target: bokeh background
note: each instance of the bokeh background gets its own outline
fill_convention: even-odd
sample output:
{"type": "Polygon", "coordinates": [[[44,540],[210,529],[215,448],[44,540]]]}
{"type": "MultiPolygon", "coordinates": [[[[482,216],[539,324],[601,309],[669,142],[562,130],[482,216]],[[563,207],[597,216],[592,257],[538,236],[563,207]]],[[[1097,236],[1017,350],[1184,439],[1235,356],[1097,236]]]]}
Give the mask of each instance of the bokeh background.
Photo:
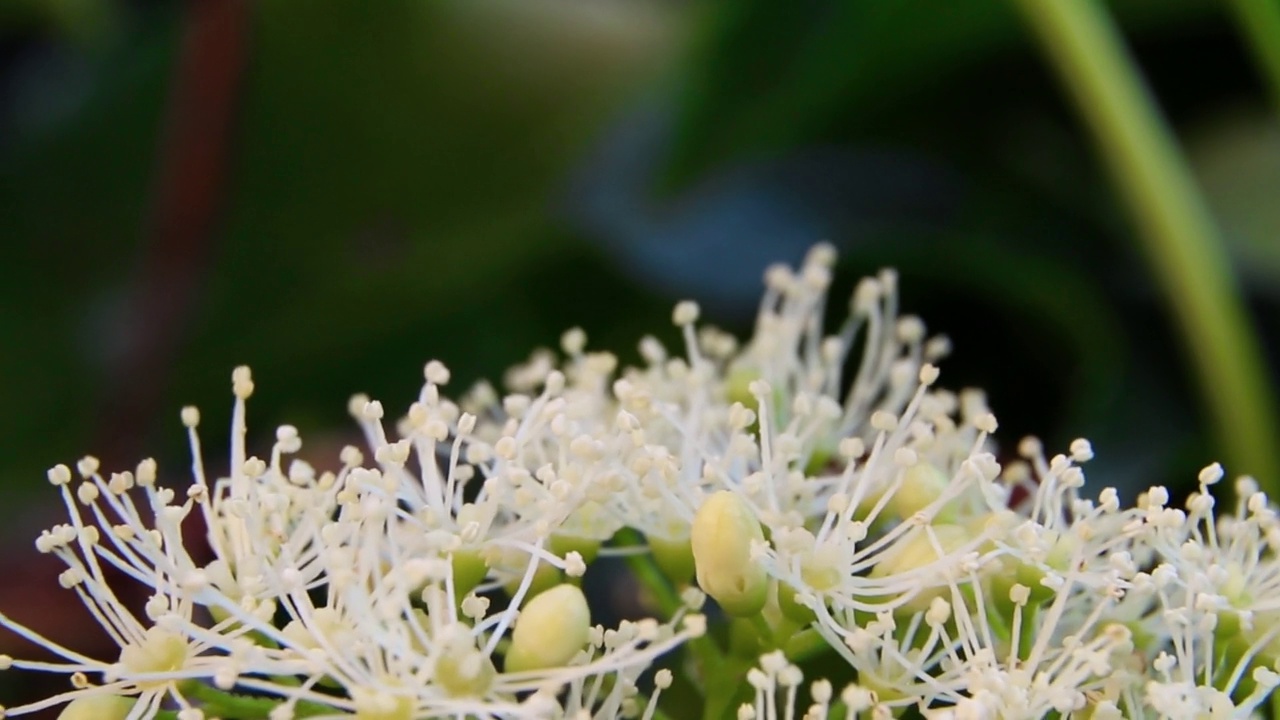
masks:
{"type": "MultiPolygon", "coordinates": [[[[501,372],[574,324],[629,362],[643,333],[674,340],[668,312],[677,298],[699,299],[709,321],[742,333],[749,329],[766,264],[797,261],[812,242],[828,239],[841,249],[837,292],[887,265],[900,270],[903,306],[955,341],[943,383],[986,388],[1007,447],[1032,432],[1056,449],[1085,434],[1099,453],[1088,474],[1094,486],[1185,485],[1203,464],[1222,456],[1173,314],[1082,122],[1015,9],[1003,0],[739,0],[192,0],[3,0],[0,20],[0,609],[74,646],[92,649],[101,637],[30,540],[61,514],[44,469],[91,452],[115,470],[152,455],[179,481],[189,464],[178,408],[198,403],[211,471],[219,471],[229,418],[231,368],[250,363],[258,380],[249,420],[264,448],[280,422],[299,426],[315,465],[331,464],[349,435],[345,399],[360,390],[402,411],[415,396],[425,360],[438,357],[453,369],[455,389],[501,372]]],[[[1109,4],[1215,215],[1265,353],[1275,358],[1280,331],[1280,124],[1256,61],[1228,4],[1212,0],[1116,0],[1109,4]]],[[[12,673],[0,677],[0,704],[25,697],[12,673]]],[[[6,634],[0,652],[23,653],[23,645],[6,634]]]]}

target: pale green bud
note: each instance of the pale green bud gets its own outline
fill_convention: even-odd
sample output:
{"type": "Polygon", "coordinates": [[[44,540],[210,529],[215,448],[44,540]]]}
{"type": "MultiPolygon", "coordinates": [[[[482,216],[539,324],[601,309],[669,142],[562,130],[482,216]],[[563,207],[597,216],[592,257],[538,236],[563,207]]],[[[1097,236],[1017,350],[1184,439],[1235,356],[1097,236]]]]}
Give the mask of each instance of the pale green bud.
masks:
{"type": "MultiPolygon", "coordinates": [[[[1050,547],[1043,563],[1051,570],[1063,573],[1069,569],[1070,561],[1080,542],[1075,535],[1054,530],[1045,530],[1046,539],[1050,547]]],[[[1015,569],[1015,577],[1016,581],[1030,588],[1029,602],[1036,605],[1044,603],[1054,596],[1054,591],[1041,583],[1047,574],[1039,566],[1028,563],[1018,562],[1015,569]]]]}
{"type": "Polygon", "coordinates": [[[435,665],[436,682],[452,697],[481,697],[489,690],[497,674],[491,659],[477,648],[473,637],[460,625],[443,631],[449,636],[444,640],[446,651],[439,656],[435,665]]]}
{"type": "Polygon", "coordinates": [[[728,491],[720,491],[709,496],[698,510],[692,524],[691,540],[698,584],[702,590],[715,599],[726,613],[736,616],[751,616],[759,613],[767,600],[768,578],[764,568],[751,558],[752,542],[764,542],[763,531],[750,506],[740,496],[728,491]]]}
{"type": "Polygon", "coordinates": [[[521,609],[514,626],[510,648],[505,657],[505,671],[509,673],[560,667],[569,662],[588,643],[590,626],[590,611],[585,597],[580,589],[574,585],[562,584],[545,591],[526,603],[521,609]]]}
{"type": "Polygon", "coordinates": [[[478,653],[473,653],[461,657],[443,656],[438,659],[435,666],[437,683],[452,697],[481,697],[488,691],[497,673],[490,659],[478,653]]]}
{"type": "MultiPolygon", "coordinates": [[[[145,631],[141,640],[124,646],[121,652],[119,662],[127,671],[134,673],[161,673],[181,670],[190,657],[191,649],[186,639],[177,633],[157,627],[151,627],[145,631]]],[[[136,683],[139,688],[147,690],[165,685],[167,681],[145,681],[136,683]]]]}
{"type": "MultiPolygon", "coordinates": [[[[942,558],[925,528],[919,528],[907,534],[886,551],[884,557],[872,568],[871,577],[880,578],[905,573],[929,566],[942,558]]],[[[910,614],[927,610],[933,599],[948,594],[946,583],[946,569],[940,568],[937,576],[939,585],[924,588],[901,606],[900,612],[910,614]]],[[[973,539],[967,528],[956,525],[937,524],[930,527],[943,553],[950,554],[973,539]]]]}
{"type": "MultiPolygon", "coordinates": [[[[923,510],[941,496],[945,491],[950,479],[940,468],[926,461],[920,461],[905,470],[902,484],[887,502],[886,508],[896,520],[904,520],[923,510]]],[[[938,514],[938,519],[945,521],[954,515],[954,510],[948,514],[945,509],[938,514]]]]}
{"type": "Polygon", "coordinates": [[[355,719],[360,720],[412,720],[414,708],[412,699],[404,695],[394,695],[387,693],[359,688],[352,688],[352,698],[355,704],[355,719]]]}
{"type": "Polygon", "coordinates": [[[58,716],[58,720],[124,720],[128,715],[136,702],[135,698],[110,695],[95,695],[75,699],[65,707],[58,716]]]}

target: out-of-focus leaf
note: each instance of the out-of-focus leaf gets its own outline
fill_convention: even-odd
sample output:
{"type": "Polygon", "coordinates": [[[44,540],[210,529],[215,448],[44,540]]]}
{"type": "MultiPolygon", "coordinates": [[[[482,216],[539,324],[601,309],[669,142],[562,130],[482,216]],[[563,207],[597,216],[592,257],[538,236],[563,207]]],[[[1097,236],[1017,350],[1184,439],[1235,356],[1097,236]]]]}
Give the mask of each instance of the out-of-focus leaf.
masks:
{"type": "MultiPolygon", "coordinates": [[[[589,6],[551,0],[354,3],[335,0],[254,2],[250,65],[245,77],[223,219],[214,236],[178,356],[154,382],[163,383],[166,416],[184,403],[225,398],[229,371],[237,363],[253,363],[274,403],[303,395],[335,417],[350,391],[413,387],[427,357],[439,357],[463,369],[458,379],[522,358],[532,343],[554,341],[545,318],[558,298],[582,298],[549,286],[537,303],[522,303],[508,291],[582,253],[551,224],[548,203],[560,179],[616,104],[665,65],[672,18],[657,5],[638,3],[589,6]],[[406,370],[392,382],[386,378],[389,365],[406,370]]],[[[112,57],[112,73],[73,121],[25,138],[0,160],[0,236],[19,239],[0,271],[0,304],[29,312],[0,312],[0,371],[23,380],[4,389],[6,406],[24,410],[5,414],[0,431],[20,452],[0,457],[0,483],[23,477],[23,487],[37,488],[45,466],[87,451],[111,363],[128,337],[116,331],[147,322],[121,313],[146,245],[144,225],[181,18],[161,17],[142,41],[112,57]]]]}
{"type": "MultiPolygon", "coordinates": [[[[867,119],[882,117],[905,101],[943,86],[958,73],[1025,41],[1021,28],[1008,3],[1003,0],[816,1],[797,4],[780,4],[759,0],[726,3],[710,0],[699,5],[701,27],[681,90],[681,112],[665,178],[668,186],[687,182],[710,165],[738,153],[769,153],[824,134],[844,108],[854,107],[867,119]]],[[[1211,7],[1205,0],[1178,0],[1154,4],[1137,0],[1116,0],[1115,9],[1131,28],[1140,29],[1199,17],[1211,7]]]]}
{"type": "Polygon", "coordinates": [[[1280,183],[1280,126],[1273,115],[1260,111],[1238,111],[1218,118],[1194,133],[1188,147],[1189,156],[1205,194],[1222,226],[1240,273],[1252,289],[1280,300],[1280,204],[1277,200],[1280,183]]]}
{"type": "Polygon", "coordinates": [[[940,226],[955,209],[959,187],[950,170],[917,154],[903,149],[860,149],[820,146],[803,148],[781,156],[726,164],[671,198],[655,197],[648,189],[669,141],[669,123],[656,112],[636,113],[607,136],[596,155],[578,172],[565,208],[571,219],[611,251],[632,274],[672,294],[694,298],[716,313],[752,314],[759,294],[762,269],[775,262],[798,262],[809,247],[823,238],[855,243],[872,232],[940,226]]]}
{"type": "Polygon", "coordinates": [[[117,28],[118,10],[110,0],[0,0],[0,34],[35,28],[46,30],[78,43],[91,44],[100,41],[117,28]]]}

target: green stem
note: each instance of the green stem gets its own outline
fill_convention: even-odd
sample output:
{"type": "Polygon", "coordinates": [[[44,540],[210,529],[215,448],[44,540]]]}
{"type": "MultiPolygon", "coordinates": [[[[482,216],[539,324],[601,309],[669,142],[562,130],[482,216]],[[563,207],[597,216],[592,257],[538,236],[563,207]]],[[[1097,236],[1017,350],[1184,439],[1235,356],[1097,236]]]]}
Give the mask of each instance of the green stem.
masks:
{"type": "Polygon", "coordinates": [[[1176,315],[1221,446],[1237,470],[1254,474],[1272,494],[1280,484],[1280,472],[1272,445],[1280,435],[1272,391],[1259,345],[1215,226],[1170,130],[1156,109],[1109,15],[1093,0],[1015,0],[1071,94],[1137,224],[1143,250],[1176,315]]]}
{"type": "Polygon", "coordinates": [[[798,664],[830,649],[828,642],[821,634],[812,629],[806,629],[795,634],[786,644],[784,650],[789,661],[798,664]]]}
{"type": "MultiPolygon", "coordinates": [[[[236,720],[266,720],[272,710],[284,703],[284,699],[238,695],[220,690],[201,683],[193,683],[184,687],[183,692],[188,698],[198,701],[207,715],[214,717],[230,718],[236,720]]],[[[336,713],[334,708],[300,700],[295,705],[294,717],[301,718],[336,713]]]]}
{"type": "Polygon", "coordinates": [[[737,705],[739,695],[745,682],[745,677],[758,658],[746,658],[728,655],[716,674],[707,679],[705,699],[702,716],[703,720],[727,720],[734,717],[733,713],[737,705]]]}
{"type": "Polygon", "coordinates": [[[1274,109],[1280,113],[1280,3],[1275,0],[1231,0],[1228,4],[1234,12],[1238,24],[1249,43],[1260,73],[1271,92],[1274,109]]]}
{"type": "Polygon", "coordinates": [[[763,614],[757,614],[749,619],[750,624],[758,635],[760,646],[763,648],[775,649],[777,639],[774,628],[769,625],[768,621],[764,618],[763,614]]]}
{"type": "MultiPolygon", "coordinates": [[[[626,562],[639,581],[652,593],[665,618],[670,618],[678,611],[682,604],[680,597],[657,565],[650,553],[626,555],[626,562]]],[[[687,645],[694,659],[699,677],[689,677],[692,684],[707,693],[704,697],[704,706],[710,704],[711,680],[724,669],[723,655],[710,634],[689,641],[687,645]]],[[[626,528],[619,532],[617,538],[621,546],[643,546],[644,542],[639,532],[631,528],[626,528]]]]}
{"type": "MultiPolygon", "coordinates": [[[[682,604],[680,598],[650,554],[646,553],[626,555],[626,562],[639,581],[650,591],[658,604],[658,609],[668,619],[675,614],[682,604]]],[[[645,543],[637,531],[626,527],[618,533],[619,545],[625,547],[643,547],[645,543]]]]}

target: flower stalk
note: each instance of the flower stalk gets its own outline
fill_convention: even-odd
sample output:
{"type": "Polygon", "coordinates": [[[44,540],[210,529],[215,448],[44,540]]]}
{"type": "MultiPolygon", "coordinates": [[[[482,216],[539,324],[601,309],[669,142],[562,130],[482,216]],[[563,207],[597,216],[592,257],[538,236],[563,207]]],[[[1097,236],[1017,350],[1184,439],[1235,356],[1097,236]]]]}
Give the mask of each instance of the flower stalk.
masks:
{"type": "MultiPolygon", "coordinates": [[[[1133,218],[1143,253],[1173,312],[1221,448],[1235,465],[1257,475],[1273,493],[1280,488],[1280,465],[1273,447],[1280,430],[1276,399],[1263,354],[1220,235],[1173,134],[1124,47],[1120,32],[1102,4],[1093,0],[1016,0],[1015,4],[1071,96],[1133,218]]],[[[1242,14],[1249,8],[1247,26],[1262,34],[1277,27],[1279,10],[1263,10],[1260,3],[1237,2],[1242,14]]],[[[1274,35],[1264,42],[1266,67],[1275,70],[1272,56],[1280,51],[1274,35]]]]}

